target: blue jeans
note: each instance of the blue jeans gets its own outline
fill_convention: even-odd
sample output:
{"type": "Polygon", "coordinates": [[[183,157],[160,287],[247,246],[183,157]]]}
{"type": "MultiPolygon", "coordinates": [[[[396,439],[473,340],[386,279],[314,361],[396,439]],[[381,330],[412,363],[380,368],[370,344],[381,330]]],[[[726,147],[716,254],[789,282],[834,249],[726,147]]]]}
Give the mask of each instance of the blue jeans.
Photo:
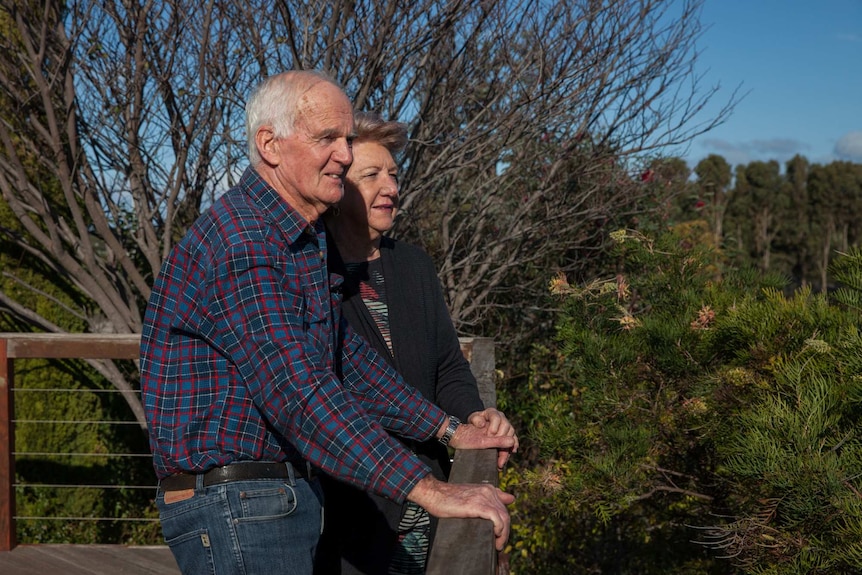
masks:
{"type": "Polygon", "coordinates": [[[312,575],[314,554],[322,528],[322,494],[317,479],[310,482],[294,476],[291,469],[290,479],[237,481],[203,488],[202,476],[197,477],[197,489],[185,491],[158,492],[156,503],[159,510],[163,535],[184,575],[312,575]]]}

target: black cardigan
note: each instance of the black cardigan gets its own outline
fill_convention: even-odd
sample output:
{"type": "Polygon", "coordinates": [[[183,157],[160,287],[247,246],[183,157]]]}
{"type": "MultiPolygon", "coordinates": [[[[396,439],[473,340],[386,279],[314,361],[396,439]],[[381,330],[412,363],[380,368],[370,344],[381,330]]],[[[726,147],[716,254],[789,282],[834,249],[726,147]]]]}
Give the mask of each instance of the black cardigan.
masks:
{"type": "MultiPolygon", "coordinates": [[[[463,354],[445,302],[432,259],[420,248],[384,237],[381,241],[381,255],[388,307],[393,354],[388,348],[360,295],[358,281],[344,283],[342,311],[351,327],[361,335],[402,375],[406,382],[448,413],[465,420],[469,414],[484,409],[475,379],[463,354]]],[[[396,538],[396,531],[404,506],[327,478],[323,483],[326,509],[325,530],[319,550],[319,574],[348,573],[385,574],[396,538]],[[341,572],[336,564],[339,555],[344,558],[341,572]]],[[[435,440],[419,443],[401,440],[431,467],[434,476],[444,481],[450,468],[448,450],[435,440]]],[[[344,266],[331,235],[328,240],[330,272],[344,275],[344,266]]]]}

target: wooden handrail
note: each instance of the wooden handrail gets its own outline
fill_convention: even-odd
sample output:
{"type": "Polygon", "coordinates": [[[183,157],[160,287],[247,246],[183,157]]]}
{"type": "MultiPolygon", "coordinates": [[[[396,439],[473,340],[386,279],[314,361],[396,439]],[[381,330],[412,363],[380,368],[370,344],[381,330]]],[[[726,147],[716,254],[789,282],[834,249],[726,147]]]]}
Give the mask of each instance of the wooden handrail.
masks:
{"type": "MultiPolygon", "coordinates": [[[[494,575],[497,570],[497,553],[494,542],[493,524],[489,520],[475,518],[471,519],[440,519],[428,559],[425,575],[494,575]]],[[[462,351],[470,363],[472,371],[477,380],[481,399],[486,407],[496,407],[494,341],[489,338],[461,339],[462,351]]],[[[449,479],[449,483],[486,483],[497,486],[498,479],[496,450],[464,450],[455,452],[452,468],[449,479]]]]}
{"type": "Polygon", "coordinates": [[[6,358],[11,359],[35,358],[50,359],[138,359],[140,351],[140,334],[65,334],[43,333],[0,333],[0,338],[7,343],[6,358]]]}
{"type": "MultiPolygon", "coordinates": [[[[0,333],[0,551],[10,551],[17,545],[15,513],[14,411],[13,394],[14,360],[28,358],[61,359],[138,359],[140,336],[136,334],[58,334],[0,333]]],[[[427,569],[427,575],[494,575],[497,561],[492,523],[482,519],[442,519],[439,523],[427,569]]],[[[479,384],[480,395],[487,407],[496,406],[494,343],[490,338],[462,338],[461,347],[479,384]]],[[[497,486],[496,450],[478,451],[459,451],[455,453],[450,482],[490,483],[497,486]]]]}

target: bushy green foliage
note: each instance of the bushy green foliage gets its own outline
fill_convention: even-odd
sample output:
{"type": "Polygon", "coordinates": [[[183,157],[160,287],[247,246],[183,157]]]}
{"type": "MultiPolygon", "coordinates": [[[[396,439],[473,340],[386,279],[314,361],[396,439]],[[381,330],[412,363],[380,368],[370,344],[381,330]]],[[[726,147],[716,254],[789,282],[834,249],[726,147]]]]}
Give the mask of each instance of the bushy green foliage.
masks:
{"type": "MultiPolygon", "coordinates": [[[[859,572],[862,567],[862,443],[858,426],[862,393],[862,339],[859,309],[804,290],[786,297],[783,278],[727,267],[720,252],[711,248],[706,228],[695,223],[653,239],[628,230],[614,233],[619,270],[614,277],[575,287],[559,276],[551,282],[551,292],[562,300],[557,342],[536,350],[531,386],[539,396],[529,433],[540,449],[536,465],[506,473],[503,485],[516,493],[511,559],[513,573],[742,573],[775,575],[859,572]]],[[[860,259],[844,259],[853,274],[862,274],[860,259]]],[[[844,292],[859,294],[859,286],[848,284],[844,292]]]]}
{"type": "Polygon", "coordinates": [[[834,297],[839,303],[862,313],[862,247],[852,247],[831,265],[832,276],[842,285],[835,292],[834,297]]]}
{"type": "Polygon", "coordinates": [[[157,517],[153,503],[155,489],[106,488],[102,485],[145,486],[155,484],[150,457],[123,457],[117,454],[147,454],[148,450],[144,434],[130,416],[125,402],[91,370],[76,361],[17,360],[15,364],[16,452],[16,492],[17,538],[23,543],[159,543],[160,539],[158,524],[138,520],[157,517]],[[108,423],[131,419],[131,425],[108,423]]]}

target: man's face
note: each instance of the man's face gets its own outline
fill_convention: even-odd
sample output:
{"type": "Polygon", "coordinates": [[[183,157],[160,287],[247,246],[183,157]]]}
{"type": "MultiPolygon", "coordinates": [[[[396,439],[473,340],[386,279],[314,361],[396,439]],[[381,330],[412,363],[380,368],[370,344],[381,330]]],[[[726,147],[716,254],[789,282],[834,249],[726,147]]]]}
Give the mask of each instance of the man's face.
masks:
{"type": "Polygon", "coordinates": [[[350,102],[340,89],[330,83],[321,81],[308,90],[301,98],[294,133],[278,140],[279,163],[274,170],[277,190],[309,221],[314,221],[329,207],[341,199],[344,191],[343,179],[353,160],[351,141],[353,130],[353,114],[350,102]]]}

